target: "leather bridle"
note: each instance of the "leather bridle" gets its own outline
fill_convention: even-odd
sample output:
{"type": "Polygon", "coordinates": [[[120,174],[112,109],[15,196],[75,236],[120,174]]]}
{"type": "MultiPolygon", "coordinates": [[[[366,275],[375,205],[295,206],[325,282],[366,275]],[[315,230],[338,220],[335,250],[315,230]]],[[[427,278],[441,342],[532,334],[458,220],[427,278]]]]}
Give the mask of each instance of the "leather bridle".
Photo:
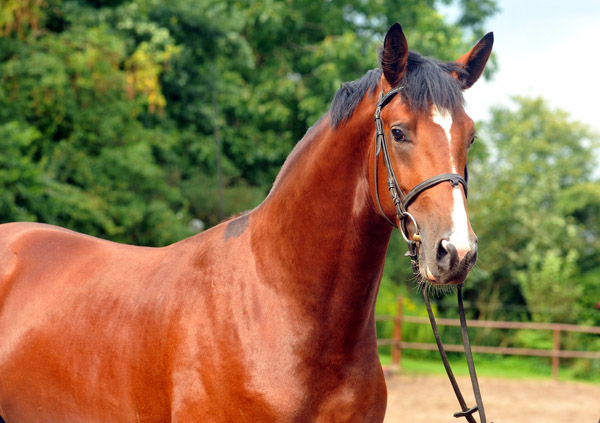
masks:
{"type": "MultiPolygon", "coordinates": [[[[425,180],[414,187],[405,195],[399,185],[393,169],[385,137],[384,127],[381,118],[381,111],[404,87],[398,86],[385,93],[381,92],[377,104],[374,118],[376,127],[374,162],[374,188],[377,205],[382,216],[391,224],[399,229],[408,246],[408,251],[406,255],[410,257],[413,272],[419,280],[418,247],[421,242],[420,229],[415,218],[408,211],[409,205],[424,191],[443,182],[449,182],[454,186],[462,185],[466,196],[467,192],[467,170],[465,166],[465,178],[455,173],[444,173],[425,180]],[[390,219],[383,210],[379,197],[378,176],[378,156],[382,154],[388,177],[387,183],[390,194],[396,210],[397,224],[390,219]],[[414,229],[412,237],[408,230],[408,223],[413,223],[414,229]]],[[[430,303],[425,282],[421,282],[421,288],[432,328],[445,369],[462,410],[454,414],[455,418],[465,417],[469,423],[477,423],[472,414],[478,411],[482,423],[487,423],[471,350],[462,298],[462,284],[458,285],[458,305],[464,346],[475,399],[477,405],[471,408],[467,406],[451,368],[440,336],[430,303]]]]}
{"type": "Polygon", "coordinates": [[[440,174],[425,180],[414,187],[405,195],[399,185],[393,169],[385,137],[385,133],[381,117],[382,110],[404,87],[398,86],[385,93],[381,92],[378,101],[374,117],[376,128],[374,163],[374,188],[377,205],[382,216],[391,224],[399,229],[408,246],[408,254],[410,258],[414,273],[418,276],[418,245],[421,241],[420,230],[416,220],[408,211],[408,207],[422,192],[443,182],[449,182],[454,186],[462,185],[466,196],[468,191],[467,182],[461,175],[454,173],[448,173],[440,174]],[[396,210],[396,217],[399,225],[390,220],[382,208],[379,195],[378,178],[378,158],[381,153],[388,176],[387,183],[390,194],[396,210]],[[408,225],[411,221],[414,227],[412,237],[409,233],[408,225]]]}

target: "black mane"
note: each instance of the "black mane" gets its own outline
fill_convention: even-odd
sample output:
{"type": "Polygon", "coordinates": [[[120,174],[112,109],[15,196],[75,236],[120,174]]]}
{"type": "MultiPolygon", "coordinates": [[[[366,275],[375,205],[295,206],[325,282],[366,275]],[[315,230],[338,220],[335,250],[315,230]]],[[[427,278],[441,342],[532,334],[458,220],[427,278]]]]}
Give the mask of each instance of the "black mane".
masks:
{"type": "MultiPolygon", "coordinates": [[[[410,51],[407,63],[407,68],[399,84],[404,87],[401,92],[403,99],[409,106],[412,111],[427,111],[431,103],[441,110],[451,110],[463,103],[462,87],[459,81],[451,75],[452,71],[461,76],[466,72],[461,66],[453,62],[444,62],[422,56],[418,53],[410,51]]],[[[343,84],[334,97],[330,110],[331,126],[334,128],[351,116],[354,110],[368,90],[370,95],[379,83],[382,72],[379,68],[368,71],[361,79],[343,84]]]]}

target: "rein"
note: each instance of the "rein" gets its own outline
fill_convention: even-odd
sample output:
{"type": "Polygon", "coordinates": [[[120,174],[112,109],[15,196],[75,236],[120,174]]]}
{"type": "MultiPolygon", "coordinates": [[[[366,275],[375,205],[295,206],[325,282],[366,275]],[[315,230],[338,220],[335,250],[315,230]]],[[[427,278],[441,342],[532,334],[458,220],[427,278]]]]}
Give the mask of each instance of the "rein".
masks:
{"type": "MultiPolygon", "coordinates": [[[[429,178],[415,186],[405,195],[399,185],[393,169],[386,141],[381,115],[382,110],[404,87],[399,86],[392,89],[385,94],[381,91],[374,116],[376,128],[374,163],[374,188],[377,205],[382,216],[391,224],[399,229],[408,246],[407,256],[411,259],[412,270],[416,277],[419,277],[418,249],[421,242],[420,229],[414,217],[408,211],[408,207],[420,193],[443,182],[449,182],[454,186],[462,185],[466,196],[467,192],[467,182],[461,175],[454,173],[445,173],[429,178]],[[399,225],[393,222],[384,212],[380,202],[378,183],[378,157],[381,153],[387,173],[387,185],[396,210],[396,217],[399,225]],[[408,223],[413,223],[414,229],[412,236],[408,233],[408,223]]],[[[441,339],[435,318],[430,303],[425,282],[420,285],[437,346],[447,374],[462,410],[453,414],[455,418],[465,417],[468,423],[477,423],[473,415],[478,410],[482,423],[487,423],[470,345],[462,297],[462,284],[458,285],[457,295],[463,342],[476,404],[476,406],[469,408],[466,403],[453,373],[441,339]]]]}
{"type": "Polygon", "coordinates": [[[481,423],[487,423],[483,404],[471,350],[470,343],[462,298],[462,288],[463,284],[458,285],[457,291],[459,315],[464,348],[474,395],[475,396],[476,406],[469,408],[466,403],[453,373],[442,342],[437,325],[430,303],[425,282],[421,287],[431,325],[439,352],[441,356],[445,369],[458,401],[461,407],[461,411],[454,413],[455,418],[465,417],[469,423],[477,423],[472,414],[477,411],[479,412],[481,423]]]}

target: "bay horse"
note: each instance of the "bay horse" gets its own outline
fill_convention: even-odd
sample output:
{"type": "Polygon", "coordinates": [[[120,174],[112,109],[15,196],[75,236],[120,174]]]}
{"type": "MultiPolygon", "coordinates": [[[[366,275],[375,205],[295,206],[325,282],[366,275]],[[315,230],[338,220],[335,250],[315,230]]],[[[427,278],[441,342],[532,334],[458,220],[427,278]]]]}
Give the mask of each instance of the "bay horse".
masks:
{"type": "Polygon", "coordinates": [[[369,71],[359,80],[343,85],[334,97],[329,111],[310,129],[288,157],[265,200],[258,207],[188,239],[158,249],[117,244],[42,223],[12,223],[0,225],[0,415],[7,423],[72,422],[383,422],[388,397],[376,346],[374,309],[388,243],[395,225],[415,248],[422,280],[437,284],[461,284],[475,261],[477,241],[467,217],[465,171],[468,150],[476,130],[464,110],[462,93],[481,76],[493,44],[491,32],[456,62],[442,62],[410,52],[400,24],[394,24],[385,35],[379,68],[369,71]],[[446,179],[424,188],[400,215],[385,178],[392,169],[400,192],[407,192],[435,175],[450,174],[463,181],[446,179]],[[380,111],[379,125],[373,123],[375,109],[380,111]]]}

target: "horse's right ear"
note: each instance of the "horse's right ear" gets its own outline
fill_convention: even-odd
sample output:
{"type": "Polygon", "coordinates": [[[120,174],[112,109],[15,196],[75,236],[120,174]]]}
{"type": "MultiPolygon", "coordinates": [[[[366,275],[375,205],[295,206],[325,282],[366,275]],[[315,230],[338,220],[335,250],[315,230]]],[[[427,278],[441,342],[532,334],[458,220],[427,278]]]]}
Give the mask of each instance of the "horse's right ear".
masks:
{"type": "Polygon", "coordinates": [[[457,75],[454,76],[458,78],[462,85],[463,90],[471,87],[478,79],[481,75],[483,71],[491,53],[494,40],[493,33],[491,32],[483,37],[471,50],[456,61],[456,63],[464,67],[467,73],[459,78],[457,75]]]}
{"type": "Polygon", "coordinates": [[[391,26],[386,35],[384,40],[383,49],[381,56],[381,66],[385,79],[391,88],[395,87],[400,81],[405,71],[409,51],[407,42],[401,26],[398,22],[391,26]]]}

